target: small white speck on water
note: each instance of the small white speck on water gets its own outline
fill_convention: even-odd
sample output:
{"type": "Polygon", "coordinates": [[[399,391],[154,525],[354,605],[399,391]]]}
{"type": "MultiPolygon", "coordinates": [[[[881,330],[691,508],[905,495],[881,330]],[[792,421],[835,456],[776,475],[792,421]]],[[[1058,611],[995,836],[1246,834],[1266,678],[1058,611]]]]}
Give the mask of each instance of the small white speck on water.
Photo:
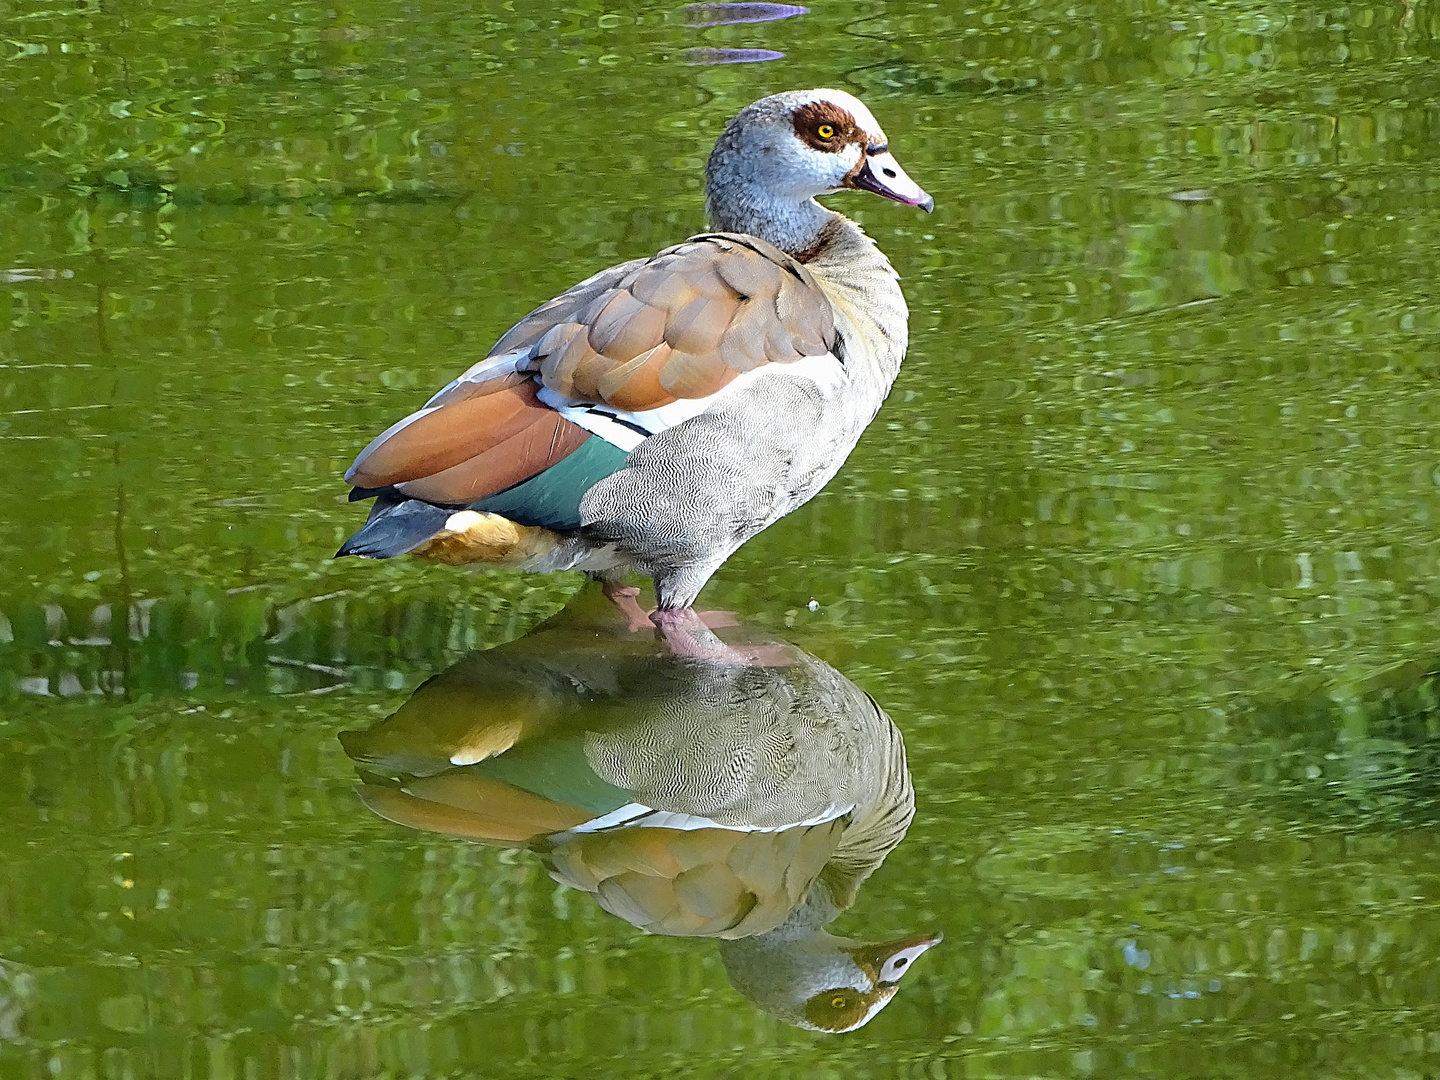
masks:
{"type": "Polygon", "coordinates": [[[820,606],[817,600],[811,599],[807,605],[808,610],[812,612],[818,611],[820,606]]]}

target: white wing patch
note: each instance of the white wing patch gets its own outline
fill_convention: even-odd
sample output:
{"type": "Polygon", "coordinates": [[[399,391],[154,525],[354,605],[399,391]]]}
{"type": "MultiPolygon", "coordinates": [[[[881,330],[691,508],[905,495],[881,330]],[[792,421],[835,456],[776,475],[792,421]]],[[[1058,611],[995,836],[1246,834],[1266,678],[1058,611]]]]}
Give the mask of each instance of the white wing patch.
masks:
{"type": "Polygon", "coordinates": [[[832,804],[819,814],[806,820],[768,827],[723,824],[704,816],[657,810],[639,803],[631,803],[565,831],[571,834],[597,833],[614,829],[634,827],[659,828],[686,831],[709,829],[751,833],[778,833],[792,828],[812,826],[832,821],[855,810],[855,803],[840,806],[832,804]]]}
{"type": "Polygon", "coordinates": [[[828,353],[784,364],[770,364],[739,375],[717,393],[704,398],[681,399],[655,409],[630,412],[599,404],[574,402],[543,386],[538,393],[539,400],[560,412],[566,419],[628,452],[634,449],[649,436],[676,426],[704,412],[719,400],[742,390],[763,378],[796,378],[813,383],[829,395],[837,392],[847,383],[844,368],[837,358],[828,353]]]}

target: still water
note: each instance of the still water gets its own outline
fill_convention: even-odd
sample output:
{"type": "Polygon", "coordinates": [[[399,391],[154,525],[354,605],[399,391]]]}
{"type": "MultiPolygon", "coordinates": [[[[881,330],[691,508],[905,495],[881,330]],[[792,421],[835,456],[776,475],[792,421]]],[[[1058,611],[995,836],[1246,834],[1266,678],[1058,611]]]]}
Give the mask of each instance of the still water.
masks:
{"type": "MultiPolygon", "coordinates": [[[[732,23],[713,7],[501,4],[0,0],[0,468],[8,498],[0,523],[0,1077],[1369,1077],[1431,1076],[1440,1050],[1440,13],[1432,2],[879,3],[820,0],[782,20],[732,23]],[[517,317],[580,278],[698,231],[700,167],[723,120],[761,94],[815,85],[847,88],[870,104],[935,215],[855,196],[830,201],[865,224],[902,273],[911,311],[911,355],[882,413],[827,492],[742,548],[700,597],[773,660],[720,691],[627,638],[610,650],[580,646],[591,600],[580,582],[328,558],[358,520],[339,475],[362,444],[479,356],[517,317]],[[773,841],[694,836],[683,861],[647,832],[600,871],[574,814],[616,811],[655,779],[620,752],[625,717],[692,715],[680,734],[719,727],[678,704],[730,693],[785,717],[865,717],[828,757],[781,725],[830,802],[734,796],[729,811],[773,841]],[[909,946],[914,964],[882,1011],[849,1034],[804,1030],[775,978],[776,936],[909,946]],[[485,776],[445,762],[503,745],[485,776]],[[636,869],[649,867],[645,896],[605,882],[636,869]],[[599,711],[576,711],[562,687],[586,686],[599,711]],[[562,779],[525,789],[526,762],[562,779]],[[700,867],[706,890],[674,884],[700,867]]],[[[711,788],[676,779],[677,813],[711,788]]]]}

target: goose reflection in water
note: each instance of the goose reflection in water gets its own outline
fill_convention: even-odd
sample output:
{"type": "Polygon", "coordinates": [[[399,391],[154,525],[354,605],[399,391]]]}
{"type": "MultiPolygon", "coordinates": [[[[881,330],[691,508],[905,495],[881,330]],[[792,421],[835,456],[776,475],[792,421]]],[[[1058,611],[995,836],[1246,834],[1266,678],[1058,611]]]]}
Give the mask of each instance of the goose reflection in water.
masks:
{"type": "Polygon", "coordinates": [[[915,810],[901,733],[873,699],[834,669],[792,645],[757,638],[740,626],[724,635],[756,663],[725,663],[674,655],[650,633],[631,632],[594,587],[549,622],[518,641],[474,654],[423,684],[398,712],[370,729],[340,735],[347,754],[366,768],[359,794],[374,813],[400,824],[490,845],[531,848],[559,882],[590,893],[605,910],[653,934],[716,938],[731,984],[757,1005],[792,1025],[830,1033],[857,1029],[888,1004],[913,960],[941,940],[937,932],[872,943],[829,934],[824,927],[854,903],[859,888],[904,836],[915,810]]]}

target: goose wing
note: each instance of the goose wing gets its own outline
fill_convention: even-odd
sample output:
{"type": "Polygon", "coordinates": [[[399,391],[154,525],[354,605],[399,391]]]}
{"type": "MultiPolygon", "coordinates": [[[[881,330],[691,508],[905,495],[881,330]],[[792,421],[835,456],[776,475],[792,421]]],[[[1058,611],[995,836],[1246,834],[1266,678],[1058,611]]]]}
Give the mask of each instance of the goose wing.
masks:
{"type": "Polygon", "coordinates": [[[835,340],[832,307],[804,266],[761,239],[733,234],[708,234],[677,245],[599,284],[594,278],[526,317],[497,343],[495,353],[526,349],[526,369],[538,372],[543,385],[554,394],[571,402],[593,402],[632,412],[653,410],[681,399],[704,399],[716,394],[738,376],[768,363],[789,363],[830,352],[835,340]]]}
{"type": "Polygon", "coordinates": [[[469,503],[542,472],[574,452],[594,431],[626,452],[650,434],[696,415],[740,376],[773,365],[832,355],[836,334],[830,302],[803,265],[766,242],[746,235],[717,233],[698,236],[649,258],[617,265],[579,284],[522,318],[483,359],[435,395],[426,406],[379,435],[358,457],[345,477],[361,491],[394,486],[407,497],[451,504],[469,503]]]}

